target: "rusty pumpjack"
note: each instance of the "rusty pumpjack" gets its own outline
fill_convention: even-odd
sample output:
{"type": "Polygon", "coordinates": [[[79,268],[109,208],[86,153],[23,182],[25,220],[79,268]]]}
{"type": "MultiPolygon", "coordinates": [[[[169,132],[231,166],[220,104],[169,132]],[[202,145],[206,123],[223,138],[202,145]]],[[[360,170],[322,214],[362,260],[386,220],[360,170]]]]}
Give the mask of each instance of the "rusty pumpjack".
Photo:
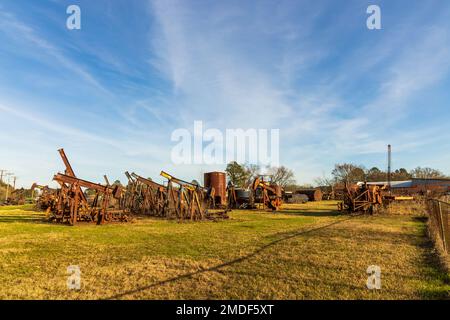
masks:
{"type": "Polygon", "coordinates": [[[121,207],[128,208],[132,211],[139,214],[158,216],[164,216],[164,205],[166,197],[166,187],[149,179],[141,177],[134,172],[130,174],[126,171],[125,174],[129,181],[122,202],[121,207]]]}
{"type": "Polygon", "coordinates": [[[260,198],[261,198],[259,202],[262,204],[264,209],[269,209],[273,211],[278,211],[282,204],[282,190],[281,186],[265,181],[263,176],[255,178],[252,184],[252,189],[254,194],[254,198],[256,201],[256,195],[258,190],[260,190],[260,198]]]}
{"type": "Polygon", "coordinates": [[[215,207],[214,200],[214,188],[206,188],[194,182],[189,182],[177,178],[166,172],[161,171],[160,175],[167,179],[167,185],[163,185],[153,181],[149,178],[145,178],[135,173],[124,172],[128,179],[128,183],[123,195],[120,200],[120,208],[126,209],[134,214],[162,217],[167,219],[190,220],[200,220],[207,219],[211,220],[224,219],[229,218],[226,214],[227,210],[223,212],[218,212],[214,211],[215,207]]]}
{"type": "Polygon", "coordinates": [[[111,208],[111,201],[116,200],[120,200],[121,194],[121,188],[118,186],[112,187],[91,182],[64,174],[58,173],[52,178],[60,184],[61,188],[58,195],[56,208],[52,213],[51,220],[64,223],[67,222],[71,225],[75,225],[79,221],[96,222],[101,225],[106,222],[117,221],[128,221],[129,217],[128,213],[124,210],[111,208]],[[86,201],[83,193],[81,187],[87,188],[95,191],[95,195],[94,200],[90,204],[86,201]]]}
{"type": "Polygon", "coordinates": [[[118,207],[122,194],[122,188],[119,186],[110,186],[106,176],[107,186],[100,184],[77,178],[63,149],[58,150],[66,168],[64,174],[60,173],[54,175],[53,180],[60,184],[60,189],[53,193],[48,198],[50,202],[47,209],[51,221],[66,223],[73,225],[80,221],[96,222],[100,224],[113,221],[128,221],[130,217],[129,212],[118,207]],[[86,196],[81,188],[87,188],[95,192],[94,200],[89,203],[86,196]]]}
{"type": "Polygon", "coordinates": [[[35,206],[38,210],[42,210],[46,211],[48,217],[49,212],[54,209],[54,205],[56,204],[56,200],[58,192],[58,190],[49,188],[47,185],[45,186],[35,183],[31,186],[32,199],[35,199],[35,191],[36,189],[40,190],[40,193],[37,199],[36,198],[35,206]]]}
{"type": "Polygon", "coordinates": [[[203,202],[204,197],[204,193],[206,189],[196,184],[179,179],[163,171],[161,171],[160,175],[168,180],[167,185],[167,193],[165,209],[167,213],[167,216],[175,215],[180,220],[188,219],[193,220],[201,220],[205,218],[205,210],[203,202]],[[175,183],[178,187],[174,186],[175,183]]]}

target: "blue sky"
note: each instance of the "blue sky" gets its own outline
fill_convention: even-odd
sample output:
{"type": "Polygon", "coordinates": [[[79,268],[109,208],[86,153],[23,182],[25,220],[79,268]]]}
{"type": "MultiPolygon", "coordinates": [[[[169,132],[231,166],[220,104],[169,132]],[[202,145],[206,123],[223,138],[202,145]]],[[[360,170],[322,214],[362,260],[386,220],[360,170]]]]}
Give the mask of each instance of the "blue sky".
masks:
{"type": "Polygon", "coordinates": [[[209,1],[133,0],[62,1],[1,0],[0,8],[0,169],[8,169],[16,173],[19,185],[27,186],[36,181],[42,184],[50,183],[53,174],[64,169],[57,148],[64,147],[78,176],[100,182],[103,174],[126,181],[123,172],[127,170],[156,178],[162,169],[186,179],[200,178],[203,171],[223,170],[225,166],[173,165],[169,153],[174,145],[170,140],[171,132],[178,128],[192,128],[194,120],[202,120],[208,128],[280,128],[280,162],[294,170],[298,183],[308,183],[329,172],[336,162],[352,162],[370,167],[386,168],[386,144],[393,144],[393,167],[411,169],[417,166],[431,166],[450,174],[450,134],[448,128],[450,117],[450,1],[350,1],[209,1]],[[82,30],[66,29],[66,7],[72,4],[80,5],[82,30]],[[371,4],[380,5],[382,15],[382,30],[368,30],[366,8],[371,4]]]}

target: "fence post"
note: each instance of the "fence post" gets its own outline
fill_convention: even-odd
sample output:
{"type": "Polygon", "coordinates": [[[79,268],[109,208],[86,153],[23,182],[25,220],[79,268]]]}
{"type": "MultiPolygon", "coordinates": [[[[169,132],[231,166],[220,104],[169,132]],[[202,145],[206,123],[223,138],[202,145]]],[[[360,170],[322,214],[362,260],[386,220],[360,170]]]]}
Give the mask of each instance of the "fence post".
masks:
{"type": "Polygon", "coordinates": [[[450,240],[449,218],[449,214],[450,206],[448,203],[443,204],[445,205],[444,207],[446,210],[442,212],[443,217],[444,237],[446,245],[446,252],[450,251],[449,250],[450,240]]]}
{"type": "Polygon", "coordinates": [[[431,200],[433,204],[433,214],[435,222],[434,223],[437,230],[437,232],[440,238],[442,239],[442,225],[441,220],[439,203],[437,200],[433,199],[434,200],[431,200]]]}
{"type": "MultiPolygon", "coordinates": [[[[442,211],[442,206],[440,201],[437,201],[438,207],[439,213],[438,211],[440,223],[441,234],[443,245],[445,252],[447,252],[446,231],[445,225],[448,224],[448,220],[446,224],[444,221],[444,219],[442,211]]],[[[445,218],[447,218],[446,216],[445,218]]]]}

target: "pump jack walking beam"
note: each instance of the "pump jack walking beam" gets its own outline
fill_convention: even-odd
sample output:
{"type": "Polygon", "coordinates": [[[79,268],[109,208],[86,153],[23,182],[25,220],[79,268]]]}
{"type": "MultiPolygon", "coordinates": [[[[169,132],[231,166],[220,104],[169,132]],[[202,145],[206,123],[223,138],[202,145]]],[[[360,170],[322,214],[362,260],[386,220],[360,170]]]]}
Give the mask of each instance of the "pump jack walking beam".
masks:
{"type": "MultiPolygon", "coordinates": [[[[58,150],[58,151],[66,168],[65,170],[65,174],[72,177],[76,177],[76,176],[68,159],[63,148],[62,148],[58,150]]],[[[80,196],[83,201],[87,201],[87,200],[84,194],[80,188],[80,196]]]]}
{"type": "Polygon", "coordinates": [[[206,189],[202,187],[192,183],[176,178],[169,174],[163,171],[159,174],[167,179],[168,179],[168,190],[172,189],[172,183],[178,184],[180,188],[178,196],[177,207],[180,220],[185,217],[194,220],[200,220],[204,218],[205,212],[200,199],[203,199],[203,193],[206,189]]]}

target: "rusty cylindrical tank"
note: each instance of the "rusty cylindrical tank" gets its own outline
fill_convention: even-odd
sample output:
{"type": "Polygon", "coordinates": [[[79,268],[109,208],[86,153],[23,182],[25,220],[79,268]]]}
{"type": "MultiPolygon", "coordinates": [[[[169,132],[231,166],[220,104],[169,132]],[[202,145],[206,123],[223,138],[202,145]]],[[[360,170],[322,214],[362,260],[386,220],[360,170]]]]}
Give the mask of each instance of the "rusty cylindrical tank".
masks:
{"type": "Polygon", "coordinates": [[[204,174],[204,186],[208,188],[213,187],[215,191],[215,201],[216,205],[226,205],[227,203],[226,190],[226,174],[223,172],[210,172],[204,174]]]}
{"type": "Polygon", "coordinates": [[[321,201],[323,196],[322,191],[321,193],[320,189],[299,189],[294,192],[294,194],[303,194],[307,196],[308,196],[309,201],[321,201]]]}

